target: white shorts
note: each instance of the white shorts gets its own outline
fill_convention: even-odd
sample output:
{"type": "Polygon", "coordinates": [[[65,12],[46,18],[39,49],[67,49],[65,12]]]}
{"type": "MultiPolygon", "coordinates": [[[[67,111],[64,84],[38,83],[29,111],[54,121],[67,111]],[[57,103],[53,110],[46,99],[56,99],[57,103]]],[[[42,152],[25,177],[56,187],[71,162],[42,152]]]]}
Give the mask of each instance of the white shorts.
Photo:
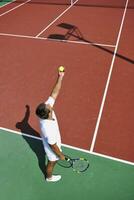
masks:
{"type": "Polygon", "coordinates": [[[45,152],[49,161],[55,161],[59,160],[59,158],[52,150],[48,144],[49,143],[45,143],[47,142],[43,139],[43,144],[45,152]]]}

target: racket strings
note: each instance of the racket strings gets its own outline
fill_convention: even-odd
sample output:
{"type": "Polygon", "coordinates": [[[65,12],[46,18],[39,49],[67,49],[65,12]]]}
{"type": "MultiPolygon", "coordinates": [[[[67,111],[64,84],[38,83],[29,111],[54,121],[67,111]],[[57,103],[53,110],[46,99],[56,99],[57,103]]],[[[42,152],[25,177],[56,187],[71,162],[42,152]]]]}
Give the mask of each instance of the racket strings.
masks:
{"type": "Polygon", "coordinates": [[[73,166],[72,166],[75,171],[78,172],[82,172],[86,170],[89,166],[89,162],[86,160],[82,158],[78,160],[76,160],[73,162],[73,166]]]}
{"type": "Polygon", "coordinates": [[[61,166],[65,168],[69,168],[72,167],[74,171],[75,171],[79,173],[79,172],[83,172],[86,171],[89,166],[89,164],[88,160],[87,160],[84,158],[80,158],[72,159],[68,156],[65,156],[65,160],[59,160],[57,163],[61,166]]]}

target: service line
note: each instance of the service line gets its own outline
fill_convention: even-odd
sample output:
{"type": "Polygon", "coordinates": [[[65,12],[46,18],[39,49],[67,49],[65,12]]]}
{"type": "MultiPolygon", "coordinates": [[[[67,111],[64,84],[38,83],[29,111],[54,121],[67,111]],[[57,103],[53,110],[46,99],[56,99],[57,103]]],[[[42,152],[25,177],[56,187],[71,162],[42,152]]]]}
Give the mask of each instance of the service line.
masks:
{"type": "Polygon", "coordinates": [[[12,34],[8,33],[0,33],[0,36],[14,37],[19,38],[33,39],[40,40],[46,40],[56,42],[71,43],[77,44],[88,45],[97,46],[108,47],[115,48],[115,45],[114,44],[96,43],[98,42],[85,42],[81,40],[81,41],[68,40],[52,39],[45,37],[38,37],[27,35],[12,34]]]}

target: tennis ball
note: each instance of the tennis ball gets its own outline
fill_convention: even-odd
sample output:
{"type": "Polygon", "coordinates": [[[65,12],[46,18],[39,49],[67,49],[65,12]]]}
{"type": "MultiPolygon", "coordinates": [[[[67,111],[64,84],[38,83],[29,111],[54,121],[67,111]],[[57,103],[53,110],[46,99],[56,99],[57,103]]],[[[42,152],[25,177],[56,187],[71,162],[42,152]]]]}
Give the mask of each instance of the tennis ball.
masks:
{"type": "Polygon", "coordinates": [[[63,66],[60,66],[58,69],[59,72],[64,72],[65,70],[63,66]]]}

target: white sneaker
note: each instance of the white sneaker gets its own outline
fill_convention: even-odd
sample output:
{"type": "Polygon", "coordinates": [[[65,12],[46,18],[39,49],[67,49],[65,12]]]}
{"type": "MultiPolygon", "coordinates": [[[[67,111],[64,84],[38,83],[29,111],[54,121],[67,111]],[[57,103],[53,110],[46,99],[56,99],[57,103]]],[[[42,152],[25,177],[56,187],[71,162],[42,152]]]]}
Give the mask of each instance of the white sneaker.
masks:
{"type": "Polygon", "coordinates": [[[61,179],[61,175],[52,175],[52,177],[50,178],[46,178],[46,181],[49,182],[56,182],[60,180],[61,179]]]}

